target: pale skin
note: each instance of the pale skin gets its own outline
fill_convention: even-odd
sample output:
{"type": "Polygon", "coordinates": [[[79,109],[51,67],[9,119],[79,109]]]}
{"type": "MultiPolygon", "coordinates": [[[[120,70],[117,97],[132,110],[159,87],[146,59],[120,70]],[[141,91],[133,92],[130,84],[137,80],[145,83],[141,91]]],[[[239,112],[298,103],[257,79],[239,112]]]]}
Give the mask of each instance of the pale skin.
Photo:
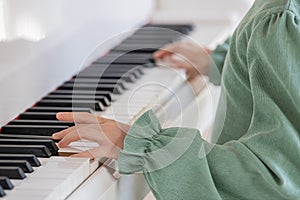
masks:
{"type": "Polygon", "coordinates": [[[123,142],[126,134],[131,126],[124,124],[108,119],[100,117],[90,113],[68,112],[61,112],[56,115],[57,119],[61,121],[71,122],[75,122],[77,125],[56,133],[52,135],[52,139],[60,140],[58,144],[60,148],[66,147],[72,142],[83,139],[99,143],[98,147],[73,155],[75,157],[85,157],[93,159],[96,158],[102,158],[104,157],[117,159],[119,151],[123,148],[123,142]]]}
{"type": "MultiPolygon", "coordinates": [[[[60,140],[58,144],[60,148],[66,147],[71,143],[83,139],[95,142],[99,144],[98,147],[73,155],[73,157],[86,157],[91,159],[98,158],[104,158],[102,157],[117,159],[119,152],[123,148],[125,136],[130,128],[130,125],[125,124],[109,119],[104,118],[90,113],[62,112],[56,115],[57,119],[61,121],[71,122],[75,122],[76,125],[52,135],[52,138],[56,140],[60,140]]],[[[160,50],[154,53],[153,56],[157,61],[163,60],[171,65],[172,67],[185,69],[188,76],[191,78],[201,75],[208,75],[209,71],[209,67],[211,50],[204,48],[192,43],[184,42],[177,42],[165,46],[160,50]]]]}
{"type": "Polygon", "coordinates": [[[185,69],[187,74],[189,78],[193,78],[200,75],[208,75],[210,67],[210,56],[212,51],[208,48],[204,48],[193,42],[176,42],[167,45],[161,48],[161,50],[155,52],[153,55],[156,61],[165,61],[170,67],[185,69]]]}

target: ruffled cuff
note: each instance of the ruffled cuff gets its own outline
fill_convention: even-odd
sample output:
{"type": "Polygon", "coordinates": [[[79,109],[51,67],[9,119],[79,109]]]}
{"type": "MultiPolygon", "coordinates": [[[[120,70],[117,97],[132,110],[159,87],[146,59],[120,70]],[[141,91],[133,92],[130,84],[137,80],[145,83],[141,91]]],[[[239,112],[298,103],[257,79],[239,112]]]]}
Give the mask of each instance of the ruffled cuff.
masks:
{"type": "Polygon", "coordinates": [[[216,85],[220,85],[221,81],[222,72],[224,64],[225,59],[230,45],[231,38],[229,38],[222,44],[217,46],[217,47],[213,52],[211,56],[212,59],[211,64],[209,76],[211,82],[216,85]]]}
{"type": "Polygon", "coordinates": [[[124,142],[124,149],[119,153],[118,162],[118,166],[120,174],[130,174],[140,172],[149,172],[161,169],[169,165],[180,158],[186,150],[190,147],[193,142],[195,137],[200,135],[199,134],[198,130],[183,128],[176,128],[162,129],[158,120],[152,111],[150,110],[146,112],[136,121],[128,132],[124,142]]]}

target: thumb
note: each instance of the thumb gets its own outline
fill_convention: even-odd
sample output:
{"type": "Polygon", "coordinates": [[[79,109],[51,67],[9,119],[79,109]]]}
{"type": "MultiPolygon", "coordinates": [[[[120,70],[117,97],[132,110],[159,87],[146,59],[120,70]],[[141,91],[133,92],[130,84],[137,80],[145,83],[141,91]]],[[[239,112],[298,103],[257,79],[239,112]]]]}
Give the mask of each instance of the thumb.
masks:
{"type": "Polygon", "coordinates": [[[72,155],[71,157],[81,157],[93,159],[98,158],[112,158],[117,159],[119,151],[119,148],[107,148],[107,146],[105,145],[101,145],[101,146],[86,150],[87,151],[83,151],[77,154],[72,155]]]}
{"type": "Polygon", "coordinates": [[[162,58],[173,54],[176,49],[177,45],[175,44],[169,44],[165,46],[160,49],[153,54],[153,58],[156,59],[162,59],[162,58]]]}
{"type": "Polygon", "coordinates": [[[83,151],[79,153],[71,155],[70,157],[75,157],[88,158],[92,159],[99,158],[107,157],[102,153],[100,152],[102,152],[100,148],[99,150],[99,147],[91,149],[84,151],[83,151]]]}
{"type": "Polygon", "coordinates": [[[172,67],[176,68],[187,69],[189,68],[191,64],[188,60],[181,56],[177,54],[173,54],[172,56],[168,57],[167,61],[172,67]]]}

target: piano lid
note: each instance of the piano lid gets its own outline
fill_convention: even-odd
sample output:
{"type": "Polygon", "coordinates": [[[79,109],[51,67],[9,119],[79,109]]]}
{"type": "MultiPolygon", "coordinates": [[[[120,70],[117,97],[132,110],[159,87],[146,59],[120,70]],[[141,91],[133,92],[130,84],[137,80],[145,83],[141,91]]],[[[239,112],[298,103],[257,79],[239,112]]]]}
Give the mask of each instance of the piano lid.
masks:
{"type": "Polygon", "coordinates": [[[12,119],[46,94],[54,89],[82,68],[83,63],[87,64],[104,53],[126,36],[125,32],[141,25],[148,21],[154,5],[153,0],[128,0],[124,1],[112,0],[108,1],[100,0],[62,0],[58,1],[46,0],[42,1],[38,0],[28,0],[24,1],[14,0],[0,0],[0,91],[1,95],[0,102],[0,127],[12,119]],[[96,53],[90,55],[92,51],[96,53]],[[93,50],[97,48],[97,52],[93,50]]]}

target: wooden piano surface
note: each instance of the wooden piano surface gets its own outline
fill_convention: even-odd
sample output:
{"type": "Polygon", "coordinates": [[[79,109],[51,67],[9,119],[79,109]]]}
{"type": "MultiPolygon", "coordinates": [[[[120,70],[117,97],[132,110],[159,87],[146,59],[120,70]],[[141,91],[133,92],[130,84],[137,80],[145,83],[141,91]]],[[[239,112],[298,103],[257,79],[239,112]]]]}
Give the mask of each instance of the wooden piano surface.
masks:
{"type": "MultiPolygon", "coordinates": [[[[31,0],[20,2],[16,0],[1,0],[0,9],[5,12],[0,13],[0,20],[4,20],[7,26],[0,25],[0,87],[1,96],[0,103],[0,126],[4,125],[58,86],[84,67],[103,54],[127,36],[127,31],[140,26],[150,20],[154,23],[194,23],[196,28],[191,37],[200,43],[214,48],[217,43],[225,39],[232,31],[252,1],[229,1],[237,7],[231,6],[223,12],[224,2],[220,0],[208,1],[197,1],[193,0],[176,2],[167,0],[157,2],[150,0],[103,1],[89,0],[85,1],[75,0],[65,0],[60,2],[31,0]],[[214,8],[218,12],[212,12],[214,8]],[[191,15],[194,11],[197,15],[191,15]]],[[[124,176],[120,177],[112,170],[103,165],[97,170],[76,190],[67,198],[72,199],[142,199],[149,191],[142,175],[124,176]]],[[[211,124],[218,94],[218,89],[209,84],[192,103],[186,106],[182,114],[183,121],[173,116],[168,125],[180,125],[198,128],[204,132],[208,130],[211,124]],[[199,118],[200,122],[191,123],[193,116],[194,107],[200,107],[205,110],[199,118]]]]}

